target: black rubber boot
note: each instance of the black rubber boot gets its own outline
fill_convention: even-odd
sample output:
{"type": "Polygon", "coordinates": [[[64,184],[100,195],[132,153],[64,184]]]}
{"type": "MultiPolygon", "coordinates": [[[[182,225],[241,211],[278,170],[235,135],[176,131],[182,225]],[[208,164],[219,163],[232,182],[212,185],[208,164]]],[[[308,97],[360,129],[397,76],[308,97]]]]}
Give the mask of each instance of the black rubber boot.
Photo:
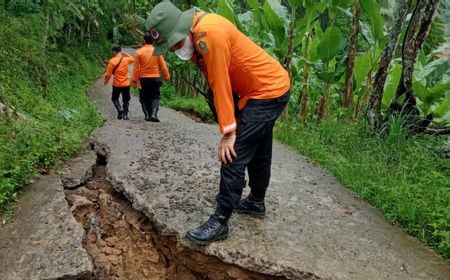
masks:
{"type": "Polygon", "coordinates": [[[118,116],[117,117],[120,121],[123,117],[123,111],[118,111],[118,116]]]}
{"type": "Polygon", "coordinates": [[[127,112],[123,114],[123,120],[129,120],[128,113],[129,112],[127,112]]]}
{"type": "Polygon", "coordinates": [[[231,210],[226,210],[218,208],[214,214],[209,217],[208,221],[195,228],[188,230],[186,234],[186,238],[196,244],[205,245],[210,243],[227,239],[229,231],[228,224],[228,220],[231,214],[231,210]]]}
{"type": "Polygon", "coordinates": [[[249,197],[245,198],[240,201],[239,205],[234,211],[241,214],[247,214],[255,218],[259,218],[260,219],[264,218],[266,210],[264,200],[258,201],[253,201],[250,194],[249,197]]]}
{"type": "Polygon", "coordinates": [[[144,105],[141,101],[141,107],[145,117],[144,119],[147,121],[150,121],[150,116],[146,108],[145,103],[144,105]]]}
{"type": "Polygon", "coordinates": [[[153,107],[152,109],[151,107],[150,120],[150,121],[155,122],[160,122],[157,116],[158,109],[153,107]]]}

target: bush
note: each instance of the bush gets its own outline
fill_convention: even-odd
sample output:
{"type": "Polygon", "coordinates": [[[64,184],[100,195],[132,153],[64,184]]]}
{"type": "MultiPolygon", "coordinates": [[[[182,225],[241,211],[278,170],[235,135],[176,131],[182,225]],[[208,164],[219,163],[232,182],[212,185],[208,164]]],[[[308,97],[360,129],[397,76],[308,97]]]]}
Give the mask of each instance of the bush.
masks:
{"type": "Polygon", "coordinates": [[[14,199],[19,188],[25,184],[40,171],[45,171],[79,151],[94,128],[101,124],[102,120],[95,108],[87,99],[85,91],[88,84],[102,71],[96,57],[96,49],[102,49],[101,46],[93,46],[90,50],[78,47],[56,51],[52,51],[42,40],[44,32],[43,28],[44,24],[39,14],[32,14],[22,18],[9,16],[0,10],[0,43],[2,47],[0,52],[0,101],[19,113],[19,117],[0,115],[0,188],[0,213],[6,209],[14,199]]]}

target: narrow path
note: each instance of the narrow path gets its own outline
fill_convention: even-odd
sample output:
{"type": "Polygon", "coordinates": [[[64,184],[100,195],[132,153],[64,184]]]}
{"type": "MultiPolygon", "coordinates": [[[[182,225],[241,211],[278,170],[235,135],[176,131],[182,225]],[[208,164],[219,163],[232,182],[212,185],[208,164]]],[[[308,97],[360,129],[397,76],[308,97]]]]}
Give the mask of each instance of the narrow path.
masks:
{"type": "Polygon", "coordinates": [[[175,236],[183,245],[251,270],[296,279],[311,279],[308,275],[325,279],[450,279],[450,266],[430,249],[407,235],[399,228],[388,223],[379,211],[367,205],[346,188],[342,187],[332,175],[285,146],[275,142],[271,184],[267,198],[268,214],[266,219],[261,221],[234,214],[230,222],[231,231],[229,240],[204,247],[194,246],[182,238],[187,229],[205,220],[214,208],[214,196],[218,188],[219,174],[219,164],[216,159],[217,144],[220,138],[217,126],[197,123],[177,112],[163,108],[160,113],[161,124],[144,122],[137,98],[132,98],[130,122],[116,120],[114,111],[108,95],[109,90],[98,81],[91,89],[91,97],[109,121],[93,135],[96,141],[109,147],[109,157],[107,169],[108,178],[116,189],[124,193],[138,210],[147,215],[162,234],[175,236]]]}
{"type": "Polygon", "coordinates": [[[123,279],[124,275],[130,279],[325,279],[342,280],[424,279],[450,280],[450,265],[425,245],[410,237],[399,228],[388,223],[379,211],[369,206],[337,182],[333,176],[287,147],[275,142],[271,184],[267,199],[267,219],[259,220],[235,214],[230,221],[231,232],[228,240],[205,246],[195,246],[184,239],[185,230],[205,220],[214,209],[219,177],[219,164],[216,159],[216,150],[220,136],[215,125],[197,123],[180,113],[164,108],[160,112],[161,123],[144,122],[137,97],[131,98],[130,121],[117,120],[110,98],[110,86],[104,87],[100,78],[90,89],[88,94],[108,121],[92,135],[91,148],[97,153],[88,153],[73,160],[61,175],[42,176],[40,181],[28,187],[18,204],[14,222],[0,229],[0,279],[123,279]]]}

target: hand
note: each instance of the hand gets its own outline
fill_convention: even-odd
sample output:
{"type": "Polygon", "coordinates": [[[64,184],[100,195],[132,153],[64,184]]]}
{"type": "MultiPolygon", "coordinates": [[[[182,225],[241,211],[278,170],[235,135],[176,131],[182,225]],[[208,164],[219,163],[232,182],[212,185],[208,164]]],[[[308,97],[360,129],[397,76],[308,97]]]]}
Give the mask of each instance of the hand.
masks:
{"type": "Polygon", "coordinates": [[[224,164],[231,163],[237,155],[236,154],[234,148],[234,146],[236,138],[236,134],[234,132],[231,134],[227,134],[223,136],[220,142],[218,150],[218,158],[220,162],[224,164]]]}
{"type": "Polygon", "coordinates": [[[137,81],[132,81],[132,86],[135,90],[137,87],[137,81]]]}

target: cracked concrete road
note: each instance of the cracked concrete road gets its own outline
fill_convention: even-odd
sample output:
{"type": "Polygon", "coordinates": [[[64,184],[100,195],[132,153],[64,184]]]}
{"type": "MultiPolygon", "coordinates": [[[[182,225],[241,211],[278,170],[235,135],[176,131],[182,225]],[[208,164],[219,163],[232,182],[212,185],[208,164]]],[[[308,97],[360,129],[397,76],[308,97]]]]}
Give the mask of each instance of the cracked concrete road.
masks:
{"type": "MultiPolygon", "coordinates": [[[[183,238],[186,230],[205,220],[214,208],[219,179],[219,164],[216,159],[216,149],[220,137],[217,126],[197,123],[180,113],[164,108],[160,112],[161,123],[144,122],[137,97],[133,97],[131,103],[130,121],[118,121],[110,98],[110,86],[104,87],[100,78],[90,89],[89,94],[107,120],[104,126],[94,132],[92,142],[97,152],[108,154],[107,177],[114,187],[128,198],[134,207],[148,217],[160,234],[170,236],[181,254],[188,252],[183,246],[252,271],[295,279],[378,280],[450,280],[450,265],[422,243],[409,236],[402,230],[386,221],[380,212],[362,201],[350,191],[340,185],[332,175],[287,147],[275,142],[271,182],[267,199],[267,218],[260,220],[234,214],[230,221],[231,232],[228,240],[205,246],[195,246],[183,238]]],[[[83,229],[75,220],[64,197],[63,184],[60,175],[52,174],[25,188],[15,211],[14,222],[0,228],[0,279],[92,279],[95,269],[82,245],[83,229]]],[[[92,175],[95,155],[88,153],[72,160],[63,177],[72,178],[63,182],[66,187],[77,186],[92,175]]]]}
{"type": "MultiPolygon", "coordinates": [[[[82,240],[84,232],[83,228],[73,217],[65,198],[63,183],[59,175],[53,173],[48,175],[43,175],[34,183],[24,187],[23,194],[19,196],[19,201],[14,207],[14,216],[11,222],[0,228],[0,279],[7,280],[62,279],[90,279],[94,269],[90,259],[82,244],[82,240]]],[[[94,163],[95,154],[87,153],[68,162],[66,167],[62,169],[68,175],[81,181],[85,178],[85,174],[89,171],[94,163]]],[[[78,184],[74,180],[73,184],[78,184]]]]}
{"type": "Polygon", "coordinates": [[[225,262],[263,273],[284,276],[290,279],[344,279],[348,280],[415,279],[450,279],[450,265],[422,243],[410,237],[399,228],[386,221],[380,212],[362,201],[349,190],[341,186],[329,172],[308,162],[304,157],[287,147],[275,142],[272,170],[272,177],[267,198],[267,217],[263,221],[236,214],[232,216],[230,223],[231,232],[228,240],[202,247],[192,245],[183,238],[186,230],[205,220],[213,210],[219,179],[219,164],[216,159],[216,149],[220,137],[217,126],[197,123],[180,113],[162,107],[159,115],[161,123],[144,122],[137,97],[132,97],[130,109],[130,121],[117,120],[110,98],[110,86],[104,87],[100,78],[90,89],[90,97],[108,121],[92,135],[96,142],[106,145],[109,149],[109,158],[107,168],[108,178],[117,190],[123,192],[136,209],[148,216],[162,234],[176,236],[181,244],[209,255],[216,256],[225,262]]]}

